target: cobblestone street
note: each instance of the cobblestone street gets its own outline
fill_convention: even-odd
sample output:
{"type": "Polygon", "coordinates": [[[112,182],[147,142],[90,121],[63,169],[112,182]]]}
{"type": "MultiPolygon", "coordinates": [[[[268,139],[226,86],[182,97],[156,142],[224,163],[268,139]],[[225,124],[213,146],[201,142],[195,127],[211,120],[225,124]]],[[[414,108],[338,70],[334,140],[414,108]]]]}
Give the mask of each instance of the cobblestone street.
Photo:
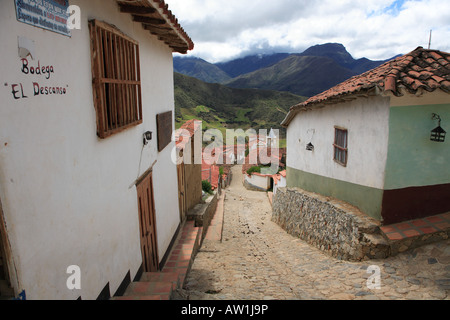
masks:
{"type": "Polygon", "coordinates": [[[336,260],[304,242],[289,235],[271,220],[272,209],[266,193],[246,190],[242,184],[241,166],[234,166],[233,171],[233,180],[231,186],[225,190],[223,235],[222,241],[205,239],[187,278],[185,289],[178,292],[179,299],[190,300],[315,300],[326,299],[351,300],[355,299],[384,300],[411,299],[415,300],[450,299],[450,251],[449,240],[418,248],[384,260],[371,260],[358,263],[336,260]],[[381,282],[378,290],[367,284],[377,284],[371,281],[376,274],[370,271],[380,269],[381,282]],[[370,266],[379,267],[374,269],[370,266]]]}

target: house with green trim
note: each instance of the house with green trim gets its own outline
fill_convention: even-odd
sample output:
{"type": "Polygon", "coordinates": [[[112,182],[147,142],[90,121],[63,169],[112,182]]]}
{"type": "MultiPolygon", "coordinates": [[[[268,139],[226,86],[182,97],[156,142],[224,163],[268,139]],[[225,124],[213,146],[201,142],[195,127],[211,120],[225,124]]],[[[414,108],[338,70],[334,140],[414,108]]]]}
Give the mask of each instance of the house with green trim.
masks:
{"type": "Polygon", "coordinates": [[[420,47],[410,53],[392,60],[374,69],[346,81],[300,104],[293,106],[282,124],[287,130],[287,187],[296,187],[347,202],[386,225],[439,214],[450,211],[450,137],[445,138],[445,129],[450,129],[450,54],[436,50],[427,50],[420,47]]]}

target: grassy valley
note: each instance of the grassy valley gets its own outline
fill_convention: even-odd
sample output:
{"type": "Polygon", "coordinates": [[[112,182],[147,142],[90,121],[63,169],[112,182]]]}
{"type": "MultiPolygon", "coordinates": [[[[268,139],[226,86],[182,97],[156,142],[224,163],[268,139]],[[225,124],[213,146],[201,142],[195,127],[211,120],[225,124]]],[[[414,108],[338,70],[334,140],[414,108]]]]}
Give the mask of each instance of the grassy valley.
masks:
{"type": "Polygon", "coordinates": [[[268,90],[250,89],[242,89],[232,88],[218,84],[207,83],[191,77],[177,73],[174,73],[176,121],[177,127],[180,127],[185,121],[193,119],[203,120],[203,130],[212,129],[217,129],[224,133],[228,129],[241,129],[245,130],[252,128],[256,130],[263,129],[282,129],[280,125],[290,107],[305,100],[307,98],[286,92],[280,92],[268,90]]]}

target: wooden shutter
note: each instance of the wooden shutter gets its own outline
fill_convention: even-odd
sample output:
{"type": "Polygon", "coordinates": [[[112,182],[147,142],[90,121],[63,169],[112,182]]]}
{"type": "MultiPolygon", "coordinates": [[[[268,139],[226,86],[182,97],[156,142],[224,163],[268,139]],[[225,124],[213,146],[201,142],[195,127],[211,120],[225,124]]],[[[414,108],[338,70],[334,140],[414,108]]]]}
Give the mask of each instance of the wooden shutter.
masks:
{"type": "Polygon", "coordinates": [[[139,52],[139,46],[137,42],[125,35],[114,27],[105,23],[93,19],[89,24],[90,28],[94,102],[97,115],[97,133],[100,138],[105,138],[119,132],[142,123],[142,107],[139,52]]]}

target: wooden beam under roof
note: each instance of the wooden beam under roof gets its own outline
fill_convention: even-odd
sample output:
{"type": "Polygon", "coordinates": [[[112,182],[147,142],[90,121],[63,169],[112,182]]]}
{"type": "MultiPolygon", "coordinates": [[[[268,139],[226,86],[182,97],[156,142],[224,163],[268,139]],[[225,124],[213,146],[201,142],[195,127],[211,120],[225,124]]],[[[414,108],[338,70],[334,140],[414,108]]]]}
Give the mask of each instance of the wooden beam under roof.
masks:
{"type": "Polygon", "coordinates": [[[141,15],[152,14],[156,12],[156,9],[155,9],[151,7],[136,6],[127,4],[119,4],[120,7],[120,11],[123,13],[136,14],[141,15]]]}
{"type": "Polygon", "coordinates": [[[186,54],[188,50],[187,47],[182,47],[170,46],[174,51],[182,54],[186,54]]]}
{"type": "Polygon", "coordinates": [[[160,25],[158,26],[147,24],[143,23],[143,27],[144,29],[156,34],[172,34],[174,33],[172,29],[169,27],[165,27],[160,25]]]}
{"type": "Polygon", "coordinates": [[[173,46],[171,45],[178,47],[186,47],[188,46],[184,43],[175,40],[175,37],[159,36],[158,36],[160,40],[166,42],[168,45],[173,46]]]}
{"type": "Polygon", "coordinates": [[[166,24],[166,21],[162,19],[152,18],[144,16],[137,15],[133,15],[133,19],[135,22],[139,22],[151,25],[162,25],[166,24]]]}

